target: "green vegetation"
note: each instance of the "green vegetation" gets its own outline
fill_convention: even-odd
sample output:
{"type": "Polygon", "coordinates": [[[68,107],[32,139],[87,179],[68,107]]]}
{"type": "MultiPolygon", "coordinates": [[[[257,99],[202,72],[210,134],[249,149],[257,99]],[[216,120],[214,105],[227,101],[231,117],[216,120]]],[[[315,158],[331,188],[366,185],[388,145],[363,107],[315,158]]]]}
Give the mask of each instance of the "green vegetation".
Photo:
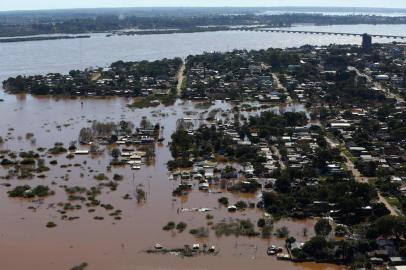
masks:
{"type": "Polygon", "coordinates": [[[276,235],[280,238],[284,238],[288,237],[290,232],[289,231],[287,227],[285,226],[281,227],[276,229],[276,235]]]}
{"type": "Polygon", "coordinates": [[[62,146],[64,145],[57,143],[56,143],[54,147],[49,149],[48,152],[53,155],[57,155],[62,154],[67,152],[67,149],[62,146]]]}
{"type": "Polygon", "coordinates": [[[242,210],[246,209],[248,206],[249,205],[245,202],[243,201],[239,201],[234,205],[238,208],[236,209],[242,210]]]}
{"type": "MultiPolygon", "coordinates": [[[[242,163],[250,162],[254,167],[256,173],[262,173],[264,168],[262,163],[266,161],[263,156],[257,155],[258,147],[250,145],[240,145],[233,141],[232,137],[226,134],[222,131],[213,126],[212,127],[202,126],[191,136],[186,130],[182,129],[177,130],[172,136],[172,141],[170,148],[174,160],[168,162],[168,167],[171,171],[177,168],[184,168],[191,167],[193,163],[189,160],[193,157],[196,158],[209,158],[212,154],[220,155],[232,160],[242,163]]],[[[248,124],[237,128],[237,131],[241,138],[247,137],[255,142],[255,138],[252,137],[251,130],[259,130],[259,134],[260,138],[266,138],[270,136],[282,135],[286,131],[288,127],[298,126],[307,123],[307,119],[304,113],[294,113],[288,112],[280,116],[270,112],[263,112],[259,118],[251,117],[248,124]]],[[[251,187],[255,190],[255,182],[251,187]]],[[[252,190],[247,191],[252,193],[252,190]]]]}
{"type": "Polygon", "coordinates": [[[84,262],[85,263],[81,263],[80,265],[72,267],[70,270],[84,270],[88,267],[88,263],[84,262]]]}
{"type": "Polygon", "coordinates": [[[190,230],[189,233],[196,237],[197,238],[205,238],[209,236],[209,230],[207,228],[203,227],[198,227],[200,228],[195,228],[190,230]]]}
{"type": "Polygon", "coordinates": [[[137,201],[138,203],[145,202],[146,198],[146,194],[144,190],[140,187],[137,187],[136,191],[136,195],[137,201]]]}
{"type": "Polygon", "coordinates": [[[50,221],[50,223],[49,221],[46,225],[47,228],[53,228],[57,226],[55,223],[50,221]]]}
{"type": "Polygon", "coordinates": [[[92,36],[88,35],[81,35],[79,36],[54,36],[34,37],[30,37],[12,38],[8,38],[0,39],[0,43],[13,43],[18,42],[37,41],[52,40],[71,39],[76,39],[89,38],[92,36]]]}
{"type": "Polygon", "coordinates": [[[332,231],[332,227],[327,219],[319,219],[315,225],[315,227],[314,227],[316,235],[319,236],[327,237],[330,233],[332,231]]]}
{"type": "Polygon", "coordinates": [[[32,188],[28,185],[23,185],[25,186],[18,186],[16,187],[12,190],[8,192],[10,198],[11,197],[24,198],[45,197],[55,194],[47,186],[39,185],[34,188],[32,188]]]}
{"type": "Polygon", "coordinates": [[[334,204],[334,209],[339,210],[334,217],[340,222],[346,224],[357,224],[366,220],[369,216],[373,218],[379,217],[389,212],[380,204],[374,202],[377,198],[377,193],[373,186],[366,183],[358,183],[354,181],[338,181],[333,178],[328,178],[320,183],[316,186],[302,186],[294,189],[290,188],[290,179],[295,176],[300,175],[299,171],[290,170],[282,174],[277,180],[275,189],[279,192],[263,192],[263,206],[266,211],[277,216],[283,216],[302,217],[319,215],[328,211],[328,204],[334,204]],[[362,208],[366,206],[371,206],[373,211],[366,213],[362,208]]]}
{"type": "Polygon", "coordinates": [[[191,187],[189,185],[181,184],[183,185],[179,185],[172,193],[173,196],[181,196],[185,194],[187,194],[187,192],[191,190],[191,187]]]}
{"type": "Polygon", "coordinates": [[[226,206],[230,205],[229,204],[229,201],[227,197],[222,197],[218,199],[218,202],[223,205],[226,206]]]}
{"type": "Polygon", "coordinates": [[[182,222],[181,222],[176,225],[176,229],[177,229],[179,233],[181,233],[186,229],[187,225],[186,223],[182,222]]]}
{"type": "Polygon", "coordinates": [[[121,181],[125,178],[121,175],[119,174],[114,174],[113,179],[113,180],[117,181],[121,181]]]}
{"type": "MultiPolygon", "coordinates": [[[[89,10],[84,13],[79,13],[72,11],[64,11],[62,15],[59,11],[51,12],[39,12],[27,14],[15,13],[7,13],[0,20],[0,37],[6,37],[27,36],[53,34],[81,34],[107,32],[117,33],[123,35],[173,33],[183,33],[209,31],[216,31],[230,28],[224,26],[232,26],[236,27],[262,25],[269,27],[288,27],[294,24],[312,23],[317,25],[352,24],[405,24],[405,19],[401,16],[378,16],[361,14],[357,15],[323,15],[323,10],[313,13],[269,14],[265,11],[273,9],[234,7],[226,8],[222,7],[209,9],[191,8],[182,10],[184,16],[179,16],[179,10],[175,8],[163,9],[159,8],[151,9],[105,10],[102,15],[98,10],[93,11],[89,10]],[[119,31],[123,29],[141,29],[141,31],[119,31]],[[55,16],[60,16],[59,20],[55,21],[55,16]],[[208,25],[211,27],[200,27],[208,25]]],[[[61,38],[66,35],[54,37],[61,38]]]]}
{"type": "Polygon", "coordinates": [[[40,75],[32,76],[19,76],[5,80],[3,83],[4,88],[9,92],[14,93],[29,93],[35,95],[55,95],[88,96],[120,96],[147,97],[137,106],[149,106],[154,97],[161,99],[163,104],[172,104],[176,90],[176,76],[179,66],[183,63],[180,58],[151,61],[129,62],[118,61],[111,64],[110,69],[106,70],[100,68],[96,70],[72,70],[66,76],[58,73],[52,73],[45,76],[40,75]],[[145,93],[145,89],[154,89],[145,93]]]}
{"type": "Polygon", "coordinates": [[[169,222],[163,227],[164,228],[162,229],[167,231],[175,229],[176,225],[175,222],[170,221],[171,222],[169,222]]]}
{"type": "Polygon", "coordinates": [[[256,231],[255,232],[255,227],[250,220],[235,220],[237,221],[227,222],[221,222],[214,225],[213,229],[215,230],[216,236],[220,237],[223,236],[231,236],[229,235],[238,236],[243,236],[254,237],[259,235],[260,233],[256,231]]]}
{"type": "Polygon", "coordinates": [[[98,174],[93,177],[94,179],[100,181],[107,180],[109,179],[104,173],[100,173],[98,174]]]}
{"type": "Polygon", "coordinates": [[[151,107],[156,107],[160,105],[160,103],[159,98],[158,100],[156,96],[151,96],[147,97],[138,98],[130,105],[128,106],[139,109],[151,107]]]}

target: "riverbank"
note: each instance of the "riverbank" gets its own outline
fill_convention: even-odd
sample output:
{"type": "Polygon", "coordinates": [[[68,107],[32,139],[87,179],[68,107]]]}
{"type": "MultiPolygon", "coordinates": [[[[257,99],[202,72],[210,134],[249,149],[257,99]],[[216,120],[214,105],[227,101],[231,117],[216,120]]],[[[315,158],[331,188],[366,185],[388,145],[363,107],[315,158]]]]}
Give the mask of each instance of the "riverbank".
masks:
{"type": "Polygon", "coordinates": [[[29,37],[9,38],[0,38],[0,43],[13,43],[20,42],[39,41],[55,40],[70,39],[80,39],[91,38],[91,36],[89,35],[80,35],[78,36],[33,36],[29,37]]]}
{"type": "MultiPolygon", "coordinates": [[[[69,39],[35,42],[30,43],[27,47],[24,42],[10,43],[0,43],[0,79],[4,80],[11,76],[16,76],[22,74],[30,75],[39,74],[44,74],[52,72],[66,73],[74,69],[85,69],[91,67],[103,67],[120,59],[124,61],[155,60],[166,58],[182,57],[215,51],[222,52],[237,49],[263,49],[271,47],[275,48],[298,47],[308,44],[312,45],[347,44],[361,44],[361,39],[357,37],[327,36],[292,34],[233,31],[221,31],[217,32],[209,32],[176,34],[120,36],[106,37],[106,33],[91,34],[91,38],[79,39],[69,39]]],[[[316,31],[320,30],[333,32],[348,31],[347,27],[370,33],[406,34],[405,27],[390,25],[365,26],[361,25],[349,25],[344,28],[340,26],[321,27],[321,28],[314,27],[310,30],[316,31]]],[[[374,42],[389,42],[385,39],[374,39],[374,42]]]]}
{"type": "MultiPolygon", "coordinates": [[[[5,183],[0,188],[5,194],[24,183],[34,188],[44,184],[52,190],[49,197],[16,199],[0,196],[0,203],[3,215],[0,223],[5,232],[0,250],[6,257],[4,267],[26,268],[25,262],[16,259],[22,250],[27,250],[29,262],[43,269],[53,269],[55,265],[67,268],[85,261],[98,269],[140,266],[146,269],[157,264],[177,268],[187,267],[196,269],[209,266],[214,269],[253,267],[257,268],[302,269],[309,265],[285,263],[266,255],[265,251],[270,245],[283,246],[288,235],[294,237],[300,246],[315,238],[315,217],[331,216],[331,223],[349,224],[350,229],[343,234],[349,237],[340,242],[322,233],[323,239],[317,237],[313,250],[305,249],[307,259],[317,255],[317,262],[336,255],[332,253],[351,241],[375,241],[379,235],[386,235],[385,226],[376,226],[375,222],[389,212],[381,202],[375,186],[357,182],[357,177],[337,149],[324,140],[324,127],[336,136],[343,134],[343,146],[358,144],[363,147],[357,164],[367,174],[375,173],[371,169],[360,166],[363,159],[385,158],[387,166],[398,166],[389,153],[377,152],[379,140],[372,137],[379,134],[369,129],[377,125],[362,123],[376,118],[377,107],[389,106],[388,116],[396,120],[402,107],[395,106],[396,98],[388,100],[351,70],[336,68],[344,62],[329,58],[318,48],[304,47],[298,56],[276,50],[268,50],[269,56],[265,60],[256,52],[237,51],[223,55],[213,54],[192,57],[193,64],[186,75],[191,89],[187,91],[191,97],[212,95],[212,101],[199,104],[174,98],[175,105],[137,108],[128,106],[130,99],[124,98],[70,100],[24,95],[10,96],[5,93],[0,113],[9,117],[0,118],[4,140],[0,147],[3,159],[18,160],[19,164],[39,166],[33,177],[18,174],[10,168],[0,171],[5,183]],[[138,254],[158,243],[175,252],[184,245],[215,245],[220,252],[218,257],[186,260],[170,256],[147,256],[138,254]],[[162,132],[158,142],[153,144],[155,158],[138,166],[141,154],[137,147],[149,138],[128,136],[128,128],[145,126],[145,115],[155,124],[159,122],[162,132]],[[94,151],[98,155],[87,156],[87,149],[94,150],[95,145],[81,145],[79,152],[55,155],[79,139],[77,134],[106,129],[110,130],[100,138],[99,133],[91,134],[103,151],[94,151]],[[280,106],[271,107],[260,102],[260,97],[269,93],[275,98],[279,97],[306,104],[311,113],[298,113],[305,108],[280,102],[280,106]],[[195,172],[186,167],[170,174],[167,169],[168,162],[174,159],[194,162],[195,172]],[[285,218],[271,220],[275,233],[264,232],[262,219],[270,220],[270,213],[276,217],[311,217],[302,220],[285,218]],[[125,161],[134,166],[109,166],[121,156],[116,149],[125,154],[120,162],[125,161]],[[176,138],[172,136],[182,125],[187,129],[174,144],[165,144],[176,138]],[[328,69],[318,63],[328,63],[342,72],[337,78],[335,72],[320,72],[328,69]],[[174,193],[183,181],[188,181],[188,194],[174,193]],[[222,181],[237,173],[245,177],[233,179],[230,185],[222,181]],[[241,161],[221,164],[200,163],[212,160],[219,161],[241,161]],[[193,87],[197,84],[210,85],[211,89],[193,87]],[[360,232],[354,224],[365,225],[360,232]],[[224,196],[231,203],[226,208],[224,196]],[[251,61],[253,54],[260,63],[251,61]],[[39,256],[45,252],[50,255],[46,258],[39,256]],[[308,123],[306,117],[312,117],[313,122],[308,123]],[[201,123],[207,126],[198,131],[201,123]],[[342,89],[337,81],[347,86],[342,89]]],[[[389,127],[379,131],[385,142],[396,146],[403,137],[389,127]]],[[[353,63],[356,58],[347,59],[347,50],[368,61],[371,54],[363,54],[358,47],[348,46],[340,56],[353,63]]],[[[179,68],[178,64],[171,73],[173,94],[179,88],[175,83],[179,68]]],[[[390,59],[399,60],[390,46],[381,49],[390,59]]],[[[311,269],[334,269],[340,266],[310,264],[311,269]]],[[[376,246],[372,245],[365,250],[354,250],[367,261],[366,251],[374,251],[376,246]]],[[[33,194],[25,188],[15,194],[29,197],[33,194]]],[[[98,72],[89,77],[99,81],[98,72]]],[[[150,132],[145,127],[137,131],[150,132]]],[[[342,256],[350,253],[340,252],[342,256]]]]}

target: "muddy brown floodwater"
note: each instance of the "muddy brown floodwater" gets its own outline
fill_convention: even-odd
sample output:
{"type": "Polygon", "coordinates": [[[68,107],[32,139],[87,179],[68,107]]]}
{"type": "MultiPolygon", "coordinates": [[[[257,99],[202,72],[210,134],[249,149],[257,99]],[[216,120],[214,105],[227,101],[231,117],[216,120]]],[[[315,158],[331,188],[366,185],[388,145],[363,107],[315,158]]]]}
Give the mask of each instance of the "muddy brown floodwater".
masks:
{"type": "MultiPolygon", "coordinates": [[[[100,99],[74,99],[36,98],[29,96],[15,96],[3,95],[4,101],[0,103],[0,136],[8,139],[0,148],[15,151],[35,149],[39,147],[52,147],[55,142],[62,142],[66,145],[77,138],[81,128],[89,126],[89,120],[110,121],[117,122],[121,120],[133,121],[137,127],[143,116],[147,116],[154,123],[159,122],[164,128],[165,144],[156,146],[156,159],[152,166],[144,166],[138,171],[133,171],[128,167],[113,168],[110,173],[105,170],[111,159],[107,150],[100,157],[77,156],[72,160],[66,159],[65,155],[57,157],[58,166],[49,166],[50,159],[45,159],[51,170],[46,172],[47,178],[27,180],[0,180],[1,184],[8,183],[13,187],[24,184],[34,185],[45,184],[55,191],[55,195],[40,201],[12,199],[7,196],[8,187],[0,185],[0,268],[9,270],[36,269],[46,270],[67,269],[86,261],[89,265],[88,269],[107,270],[116,269],[123,270],[138,269],[142,270],[167,269],[234,269],[341,269],[334,265],[308,263],[298,264],[280,261],[266,255],[266,247],[271,244],[283,246],[285,240],[274,237],[267,239],[239,237],[217,237],[212,229],[208,238],[198,240],[187,231],[193,228],[207,226],[206,213],[178,211],[182,208],[203,207],[213,208],[214,223],[232,218],[251,219],[254,224],[264,214],[258,209],[249,209],[244,212],[230,213],[218,204],[217,199],[222,196],[227,196],[232,204],[242,198],[247,201],[258,202],[257,195],[243,197],[238,194],[211,194],[194,190],[186,197],[174,198],[171,193],[177,181],[169,180],[166,163],[171,157],[167,144],[179,118],[185,117],[185,111],[195,110],[193,103],[178,103],[174,106],[132,110],[126,107],[130,100],[122,98],[100,99]],[[61,219],[56,203],[67,201],[67,196],[61,185],[90,187],[98,184],[92,175],[101,171],[111,178],[114,173],[125,175],[115,192],[105,188],[99,198],[102,203],[108,203],[123,211],[122,220],[114,220],[104,208],[97,207],[95,213],[89,213],[87,207],[66,214],[80,218],[70,221],[61,219]],[[160,242],[164,247],[173,248],[195,243],[215,245],[220,252],[218,256],[201,256],[193,258],[183,258],[171,255],[148,255],[142,251],[153,246],[160,242]],[[136,200],[126,200],[122,198],[126,193],[133,195],[138,184],[142,185],[148,196],[144,204],[137,204],[136,200]],[[162,231],[162,227],[169,221],[188,223],[187,229],[182,233],[162,231]],[[24,137],[27,132],[33,133],[36,140],[34,145],[24,137]],[[83,164],[79,167],[60,168],[61,164],[83,164]],[[48,221],[57,223],[56,228],[45,228],[48,221]],[[105,220],[95,220],[93,216],[102,216],[105,220]],[[60,178],[69,175],[68,180],[60,178]]],[[[287,226],[291,235],[302,241],[307,239],[303,235],[303,229],[307,228],[309,238],[313,235],[314,220],[303,221],[281,220],[273,228],[287,226]]],[[[213,108],[229,109],[230,105],[217,101],[213,108]]],[[[6,175],[8,170],[2,166],[0,176],[6,175]]],[[[298,106],[290,109],[302,109],[298,106]]]]}

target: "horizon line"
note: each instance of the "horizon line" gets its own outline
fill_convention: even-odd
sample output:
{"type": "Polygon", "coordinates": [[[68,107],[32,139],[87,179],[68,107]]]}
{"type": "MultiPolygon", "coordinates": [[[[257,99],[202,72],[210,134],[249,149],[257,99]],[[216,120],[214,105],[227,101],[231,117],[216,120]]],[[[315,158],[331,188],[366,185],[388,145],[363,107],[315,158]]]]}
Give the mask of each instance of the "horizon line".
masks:
{"type": "Polygon", "coordinates": [[[186,5],[182,6],[120,6],[88,7],[57,8],[31,9],[20,9],[0,10],[0,13],[15,12],[30,12],[53,11],[68,11],[91,10],[114,9],[163,9],[161,8],[170,9],[193,9],[216,8],[254,8],[309,8],[307,9],[316,8],[324,8],[355,9],[360,10],[364,9],[381,10],[393,11],[400,10],[405,10],[406,12],[406,7],[392,8],[385,7],[381,7],[373,6],[375,7],[361,6],[315,6],[299,5],[285,6],[277,5],[273,6],[273,5],[266,6],[262,5],[256,6],[231,6],[227,5],[221,6],[193,6],[186,5]]]}

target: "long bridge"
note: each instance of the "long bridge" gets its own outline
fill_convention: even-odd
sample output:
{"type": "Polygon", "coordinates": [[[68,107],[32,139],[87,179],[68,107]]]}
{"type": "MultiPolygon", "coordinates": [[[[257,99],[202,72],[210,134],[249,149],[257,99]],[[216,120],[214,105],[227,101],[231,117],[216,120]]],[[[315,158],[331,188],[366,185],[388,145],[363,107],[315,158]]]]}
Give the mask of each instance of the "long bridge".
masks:
{"type": "MultiPolygon", "coordinates": [[[[361,37],[365,34],[356,33],[330,32],[314,31],[298,30],[276,29],[271,29],[251,28],[235,28],[229,30],[240,31],[244,31],[261,32],[282,33],[287,33],[315,35],[322,35],[341,36],[350,36],[361,37]]],[[[374,38],[402,39],[406,39],[406,36],[396,35],[371,34],[368,35],[374,38]]]]}

